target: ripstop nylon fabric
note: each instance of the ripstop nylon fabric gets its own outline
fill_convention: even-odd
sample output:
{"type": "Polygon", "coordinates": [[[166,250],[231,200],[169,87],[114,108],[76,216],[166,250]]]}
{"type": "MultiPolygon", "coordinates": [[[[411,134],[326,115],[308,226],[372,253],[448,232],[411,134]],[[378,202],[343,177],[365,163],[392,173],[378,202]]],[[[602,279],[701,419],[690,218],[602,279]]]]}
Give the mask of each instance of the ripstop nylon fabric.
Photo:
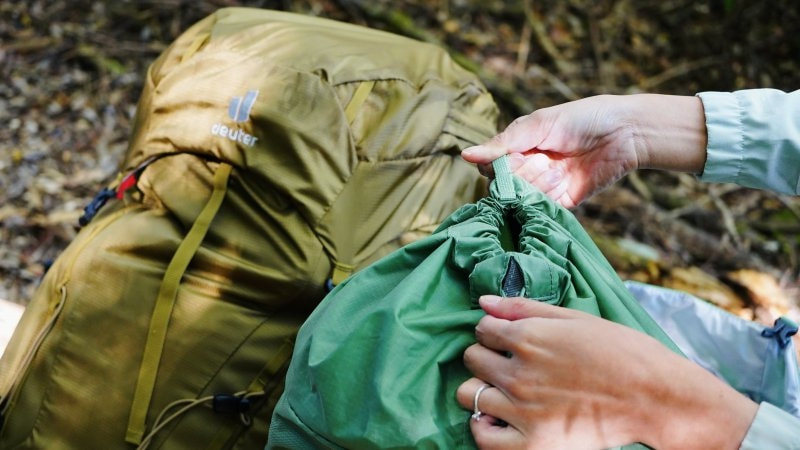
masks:
{"type": "Polygon", "coordinates": [[[474,446],[467,424],[469,414],[456,403],[455,390],[469,375],[462,362],[463,351],[474,342],[474,327],[484,314],[476,302],[482,294],[501,295],[510,270],[522,278],[517,295],[594,314],[647,333],[680,354],[672,342],[638,304],[573,215],[519,178],[506,176],[507,165],[495,164],[496,180],[491,187],[491,195],[454,212],[433,235],[403,247],[343,282],[318,306],[300,330],[286,380],[286,387],[273,416],[267,448],[460,448],[474,446]],[[516,247],[504,248],[502,235],[516,228],[508,224],[519,224],[519,231],[510,239],[516,247]],[[506,181],[511,181],[513,196],[505,197],[506,181]]]}

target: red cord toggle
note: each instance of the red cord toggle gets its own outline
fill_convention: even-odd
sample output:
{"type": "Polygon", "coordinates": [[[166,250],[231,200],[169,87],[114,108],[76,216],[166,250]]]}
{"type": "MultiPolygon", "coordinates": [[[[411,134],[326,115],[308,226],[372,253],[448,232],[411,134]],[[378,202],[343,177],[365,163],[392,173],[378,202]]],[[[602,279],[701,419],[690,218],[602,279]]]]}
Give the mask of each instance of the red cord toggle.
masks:
{"type": "Polygon", "coordinates": [[[116,196],[117,199],[123,199],[125,192],[132,187],[136,185],[137,179],[136,172],[131,172],[122,179],[117,189],[116,196]]]}

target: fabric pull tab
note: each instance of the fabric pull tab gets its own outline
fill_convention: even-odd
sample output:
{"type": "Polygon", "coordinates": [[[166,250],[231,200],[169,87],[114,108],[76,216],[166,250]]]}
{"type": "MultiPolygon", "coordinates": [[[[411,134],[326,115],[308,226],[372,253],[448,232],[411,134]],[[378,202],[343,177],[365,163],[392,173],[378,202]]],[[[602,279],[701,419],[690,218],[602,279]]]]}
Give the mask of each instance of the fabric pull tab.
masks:
{"type": "Polygon", "coordinates": [[[516,194],[513,181],[510,165],[507,154],[494,160],[492,164],[495,176],[494,182],[496,185],[497,191],[499,195],[499,200],[512,200],[516,198],[516,194]]]}

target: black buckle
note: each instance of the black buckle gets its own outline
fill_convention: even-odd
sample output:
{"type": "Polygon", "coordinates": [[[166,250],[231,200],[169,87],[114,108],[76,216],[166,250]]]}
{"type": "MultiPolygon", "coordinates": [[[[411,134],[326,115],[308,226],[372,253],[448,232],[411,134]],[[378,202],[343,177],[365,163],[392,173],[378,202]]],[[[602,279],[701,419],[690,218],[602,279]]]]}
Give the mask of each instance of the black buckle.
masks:
{"type": "Polygon", "coordinates": [[[249,397],[226,394],[217,394],[213,396],[212,405],[213,411],[224,414],[245,414],[249,412],[251,407],[251,401],[249,397]]]}

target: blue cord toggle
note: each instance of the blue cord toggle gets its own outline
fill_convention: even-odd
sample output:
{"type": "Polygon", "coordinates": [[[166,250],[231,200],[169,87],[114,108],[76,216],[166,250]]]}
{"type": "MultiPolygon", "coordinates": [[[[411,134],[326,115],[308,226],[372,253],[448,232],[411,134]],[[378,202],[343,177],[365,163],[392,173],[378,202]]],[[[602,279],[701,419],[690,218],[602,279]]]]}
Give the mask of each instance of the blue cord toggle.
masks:
{"type": "Polygon", "coordinates": [[[792,321],[783,317],[776,319],[773,327],[762,330],[761,336],[768,338],[774,338],[778,343],[780,348],[783,349],[787,347],[791,341],[791,336],[795,335],[798,331],[798,325],[792,321]]]}

